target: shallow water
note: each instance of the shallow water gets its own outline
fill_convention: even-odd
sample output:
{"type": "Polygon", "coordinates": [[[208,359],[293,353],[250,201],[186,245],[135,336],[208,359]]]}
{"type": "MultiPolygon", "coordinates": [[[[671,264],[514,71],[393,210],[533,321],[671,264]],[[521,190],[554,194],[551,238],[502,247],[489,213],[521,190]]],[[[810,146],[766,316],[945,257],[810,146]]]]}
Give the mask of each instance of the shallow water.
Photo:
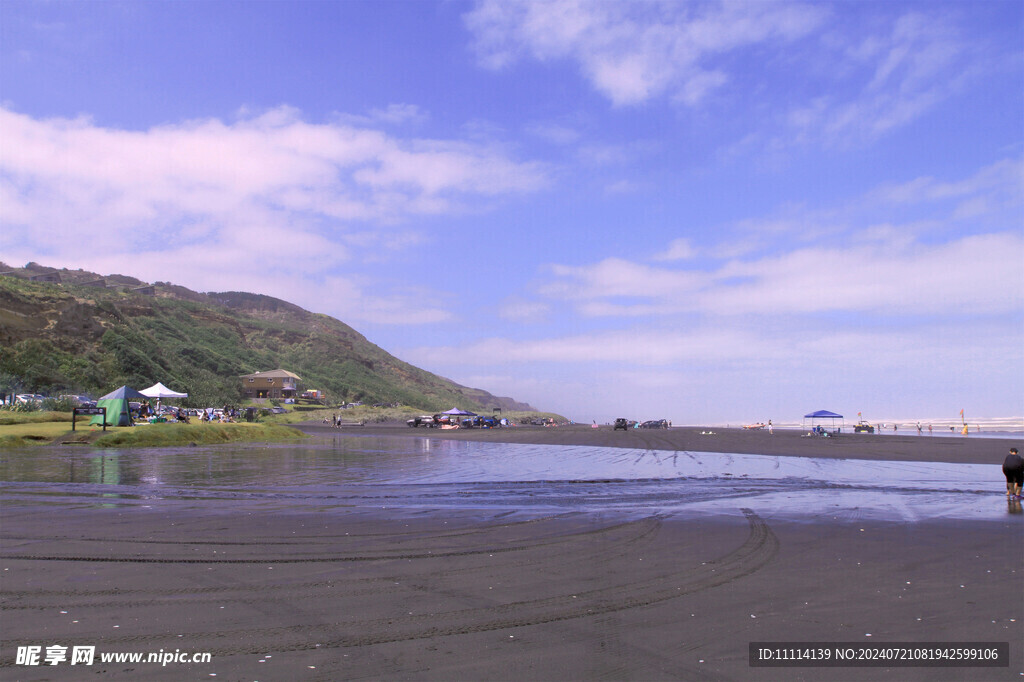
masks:
{"type": "Polygon", "coordinates": [[[571,446],[501,444],[407,438],[344,436],[320,438],[300,445],[257,445],[119,450],[33,448],[0,453],[0,487],[6,499],[23,503],[133,505],[155,500],[243,502],[287,508],[498,509],[544,513],[552,510],[641,514],[720,514],[748,507],[762,516],[809,520],[874,518],[912,522],[931,519],[1003,519],[1021,507],[1006,501],[1000,466],[990,465],[849,460],[571,446]]]}

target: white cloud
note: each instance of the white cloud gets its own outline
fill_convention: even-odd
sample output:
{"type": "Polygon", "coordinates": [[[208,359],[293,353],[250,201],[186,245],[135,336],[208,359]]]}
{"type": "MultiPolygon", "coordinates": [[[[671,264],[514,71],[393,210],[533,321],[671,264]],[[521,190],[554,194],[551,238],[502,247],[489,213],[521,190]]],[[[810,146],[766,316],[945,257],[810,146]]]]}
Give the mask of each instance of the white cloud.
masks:
{"type": "Polygon", "coordinates": [[[423,348],[410,350],[409,354],[425,364],[438,364],[444,362],[445,358],[458,357],[460,362],[471,365],[485,365],[500,357],[503,364],[606,362],[646,365],[666,365],[683,361],[734,358],[731,349],[751,346],[744,335],[731,330],[710,330],[694,333],[660,332],[638,328],[632,330],[562,337],[529,341],[494,338],[487,339],[457,348],[423,348]]]}
{"type": "Polygon", "coordinates": [[[808,35],[821,23],[824,13],[813,5],[764,3],[712,3],[698,4],[667,2],[593,2],[584,0],[534,1],[483,0],[464,19],[475,38],[475,48],[484,67],[504,68],[525,55],[541,61],[566,58],[575,62],[594,88],[618,105],[636,105],[667,93],[689,105],[699,104],[710,92],[726,83],[729,75],[705,62],[731,51],[775,40],[786,42],[808,35]]]}
{"type": "Polygon", "coordinates": [[[97,127],[86,119],[40,121],[0,108],[0,123],[6,139],[0,154],[0,167],[5,191],[18,200],[14,217],[4,208],[5,223],[16,217],[28,223],[26,211],[67,210],[100,222],[127,227],[135,223],[171,222],[194,213],[229,221],[237,210],[311,212],[322,218],[378,220],[453,207],[459,198],[536,190],[546,182],[540,165],[513,161],[492,148],[458,141],[397,139],[375,130],[332,124],[312,124],[302,121],[294,110],[283,108],[229,125],[216,120],[197,121],[136,132],[97,127]]]}
{"type": "MultiPolygon", "coordinates": [[[[905,183],[886,185],[873,193],[873,199],[899,205],[949,201],[963,201],[965,206],[977,206],[979,202],[988,207],[987,212],[1013,205],[1019,205],[1024,194],[1024,161],[1017,159],[1005,159],[985,167],[970,177],[959,181],[942,181],[930,176],[920,177],[905,183]]],[[[977,215],[977,209],[966,210],[957,209],[968,215],[977,215]]]]}
{"type": "Polygon", "coordinates": [[[1019,313],[1024,305],[1024,235],[1020,230],[1020,209],[1024,196],[1024,164],[1018,160],[1001,160],[961,180],[938,180],[929,176],[898,185],[886,185],[842,205],[811,210],[798,206],[783,207],[782,217],[742,220],[722,232],[722,244],[701,246],[700,261],[689,239],[677,238],[649,264],[616,257],[581,266],[547,265],[548,281],[537,288],[540,296],[572,303],[581,314],[592,317],[672,316],[687,313],[714,315],[815,315],[838,312],[902,315],[1019,313]],[[908,213],[909,221],[873,222],[876,215],[893,215],[895,207],[908,213]]]}
{"type": "Polygon", "coordinates": [[[545,320],[551,312],[551,308],[547,303],[526,300],[519,297],[512,297],[499,307],[498,314],[503,319],[518,322],[539,322],[545,320]]]}
{"type": "MultiPolygon", "coordinates": [[[[812,144],[847,145],[880,137],[915,120],[959,92],[993,59],[963,36],[956,18],[943,9],[874,13],[868,21],[851,8],[812,4],[761,2],[602,2],[598,0],[482,0],[464,17],[481,64],[494,69],[507,68],[520,59],[574,63],[592,87],[618,106],[637,106],[663,97],[693,108],[707,103],[712,95],[727,88],[742,89],[736,96],[755,99],[769,111],[786,111],[779,121],[769,114],[759,126],[783,124],[785,131],[774,136],[766,132],[768,149],[786,149],[795,141],[812,144]]],[[[760,138],[761,132],[744,140],[743,147],[760,138]]]]}
{"type": "Polygon", "coordinates": [[[697,255],[697,251],[688,238],[677,238],[670,243],[668,249],[663,253],[656,256],[656,260],[671,261],[692,259],[697,255]]]}
{"type": "Polygon", "coordinates": [[[407,122],[421,122],[427,119],[427,115],[417,105],[405,104],[392,104],[383,109],[375,109],[371,111],[371,115],[375,120],[395,124],[399,124],[407,122]]]}
{"type": "Polygon", "coordinates": [[[705,310],[733,314],[755,313],[774,314],[866,311],[890,315],[955,314],[991,314],[1020,311],[1024,302],[1024,282],[1019,265],[1024,259],[1024,241],[1019,234],[1002,233],[967,237],[941,245],[915,244],[902,248],[882,245],[835,249],[817,247],[749,262],[732,262],[714,274],[723,284],[701,296],[701,304],[705,310]]]}
{"type": "Polygon", "coordinates": [[[557,298],[569,300],[582,300],[628,298],[659,299],[696,293],[705,283],[705,276],[701,273],[648,266],[618,258],[609,258],[591,266],[574,266],[554,265],[549,268],[557,280],[541,288],[542,293],[557,298]]]}
{"type": "Polygon", "coordinates": [[[1024,261],[1024,239],[1019,234],[1001,233],[971,236],[938,245],[918,243],[878,243],[842,248],[815,246],[776,255],[730,261],[710,271],[650,266],[614,258],[588,266],[550,266],[555,280],[540,288],[543,295],[575,302],[581,313],[593,316],[647,316],[699,312],[710,315],[780,315],[838,312],[870,312],[888,315],[959,314],[991,314],[1021,310],[1024,305],[1024,277],[1019,264],[1024,261]]]}
{"type": "MultiPolygon", "coordinates": [[[[249,286],[251,290],[274,295],[285,278],[309,287],[342,265],[375,258],[396,243],[415,243],[416,234],[394,226],[416,215],[459,211],[481,200],[535,190],[547,183],[545,169],[535,163],[515,161],[494,147],[457,140],[400,139],[373,129],[336,123],[314,124],[303,121],[297,111],[284,107],[228,123],[210,118],[136,131],[99,127],[87,118],[38,120],[0,107],[0,126],[5,138],[0,150],[0,252],[10,261],[51,259],[55,264],[169,280],[204,290],[249,286]]],[[[419,322],[446,318],[444,311],[424,308],[409,296],[368,296],[369,281],[355,290],[363,302],[353,319],[419,322]]],[[[416,108],[400,107],[388,110],[396,119],[417,115],[416,108]]]]}
{"type": "MultiPolygon", "coordinates": [[[[655,368],[659,371],[687,371],[690,375],[712,367],[714,372],[808,371],[816,367],[870,367],[873,371],[892,370],[925,362],[954,366],[960,361],[995,370],[1020,361],[1014,338],[1004,334],[1000,340],[978,335],[981,327],[967,328],[951,319],[908,328],[846,328],[825,323],[781,327],[738,324],[723,326],[711,322],[687,329],[673,330],[637,326],[631,329],[533,340],[490,338],[457,347],[412,348],[403,354],[422,366],[440,366],[458,356],[460,366],[493,366],[497,359],[505,366],[600,364],[604,376],[610,369],[655,368]]],[[[999,324],[985,324],[986,334],[997,331],[999,324]]]]}
{"type": "Polygon", "coordinates": [[[627,179],[622,179],[611,182],[604,187],[604,192],[609,195],[627,195],[639,192],[645,186],[641,183],[627,179]]]}
{"type": "MultiPolygon", "coordinates": [[[[820,94],[791,109],[787,118],[800,139],[842,145],[875,138],[917,119],[940,103],[959,93],[970,77],[979,71],[981,59],[959,33],[953,21],[940,14],[930,15],[918,12],[910,12],[895,18],[887,32],[877,31],[859,38],[838,38],[836,33],[829,34],[839,49],[839,54],[821,54],[821,62],[832,64],[833,72],[829,81],[829,94],[820,94]]],[[[851,35],[857,35],[856,27],[843,27],[851,35]]]]}
{"type": "Polygon", "coordinates": [[[577,142],[580,138],[581,134],[577,129],[563,124],[548,122],[538,122],[526,126],[526,132],[531,135],[556,145],[569,145],[577,142]]]}
{"type": "Polygon", "coordinates": [[[873,418],[924,411],[939,415],[943,406],[952,418],[963,404],[973,405],[978,414],[1019,414],[1022,404],[1016,378],[1024,369],[1019,349],[1020,325],[1008,330],[1004,319],[966,324],[951,316],[922,324],[873,327],[842,326],[830,321],[800,325],[733,320],[726,326],[715,320],[674,330],[640,326],[625,330],[530,340],[494,338],[457,347],[405,349],[401,355],[421,366],[444,368],[457,356],[462,378],[499,368],[507,378],[496,377],[487,385],[516,387],[513,394],[528,398],[542,408],[556,410],[576,418],[606,420],[618,416],[670,418],[679,423],[705,423],[741,419],[796,419],[807,410],[825,407],[851,414],[860,409],[874,409],[873,418]]]}
{"type": "Polygon", "coordinates": [[[340,125],[358,127],[375,127],[382,124],[397,126],[408,124],[420,124],[426,122],[429,118],[429,114],[416,105],[410,104],[399,104],[393,103],[381,108],[373,108],[366,115],[350,114],[337,114],[333,119],[340,125]]]}

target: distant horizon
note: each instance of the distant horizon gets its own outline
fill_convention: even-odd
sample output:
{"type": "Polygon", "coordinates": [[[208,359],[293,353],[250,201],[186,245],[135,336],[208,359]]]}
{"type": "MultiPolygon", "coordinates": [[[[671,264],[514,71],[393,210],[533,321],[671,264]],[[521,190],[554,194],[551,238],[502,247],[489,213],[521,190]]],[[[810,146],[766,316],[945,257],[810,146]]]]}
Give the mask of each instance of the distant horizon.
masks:
{"type": "MultiPolygon", "coordinates": [[[[958,430],[963,428],[962,422],[946,419],[895,419],[864,420],[873,427],[882,424],[891,427],[895,424],[902,429],[912,429],[916,432],[916,426],[919,422],[926,431],[929,424],[935,429],[941,428],[947,430],[952,426],[958,430]]],[[[981,426],[983,434],[985,430],[1024,431],[1024,417],[993,417],[967,420],[971,435],[976,433],[975,428],[981,426]]],[[[665,418],[675,426],[699,427],[703,426],[726,427],[740,427],[762,423],[767,425],[767,421],[754,420],[750,421],[693,422],[686,420],[673,420],[666,417],[644,417],[640,422],[665,418]]],[[[797,419],[779,420],[772,418],[772,425],[777,428],[801,428],[810,424],[810,420],[797,419]]],[[[845,417],[842,421],[837,419],[837,426],[841,424],[852,427],[860,421],[855,416],[853,420],[845,417]]],[[[614,419],[597,420],[599,424],[613,423],[614,419]]],[[[637,419],[626,415],[620,416],[630,419],[637,419]]],[[[580,423],[588,422],[576,420],[580,423]]],[[[820,421],[815,423],[828,423],[820,421]]]]}

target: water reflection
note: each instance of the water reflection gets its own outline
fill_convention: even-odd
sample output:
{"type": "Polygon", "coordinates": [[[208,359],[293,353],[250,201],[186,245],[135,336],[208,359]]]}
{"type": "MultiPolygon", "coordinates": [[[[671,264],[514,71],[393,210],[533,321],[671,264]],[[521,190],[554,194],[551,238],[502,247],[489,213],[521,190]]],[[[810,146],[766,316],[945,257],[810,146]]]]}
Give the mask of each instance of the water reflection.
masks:
{"type": "Polygon", "coordinates": [[[56,450],[39,448],[0,452],[0,477],[5,495],[49,501],[115,496],[126,504],[143,499],[254,501],[284,505],[468,508],[564,509],[590,511],[718,513],[744,506],[766,517],[876,517],[913,521],[935,518],[994,518],[1021,513],[1020,501],[1002,507],[1002,474],[996,465],[864,461],[610,448],[519,445],[421,439],[345,436],[339,435],[297,445],[255,445],[127,450],[56,450]]]}

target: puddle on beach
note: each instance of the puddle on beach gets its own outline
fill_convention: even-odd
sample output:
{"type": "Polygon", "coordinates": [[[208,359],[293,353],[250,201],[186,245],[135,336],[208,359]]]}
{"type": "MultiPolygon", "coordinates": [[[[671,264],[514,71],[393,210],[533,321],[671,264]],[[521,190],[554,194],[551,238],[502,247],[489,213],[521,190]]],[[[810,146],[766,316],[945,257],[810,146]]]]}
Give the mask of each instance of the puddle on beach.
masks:
{"type": "Polygon", "coordinates": [[[513,509],[517,510],[686,514],[733,513],[743,506],[765,517],[814,520],[875,518],[900,521],[1001,519],[1021,508],[1005,501],[1003,476],[998,465],[898,462],[564,446],[504,444],[405,438],[337,436],[302,444],[68,451],[34,448],[0,452],[0,489],[8,501],[32,504],[146,504],[155,500],[247,501],[291,508],[513,509]]]}

